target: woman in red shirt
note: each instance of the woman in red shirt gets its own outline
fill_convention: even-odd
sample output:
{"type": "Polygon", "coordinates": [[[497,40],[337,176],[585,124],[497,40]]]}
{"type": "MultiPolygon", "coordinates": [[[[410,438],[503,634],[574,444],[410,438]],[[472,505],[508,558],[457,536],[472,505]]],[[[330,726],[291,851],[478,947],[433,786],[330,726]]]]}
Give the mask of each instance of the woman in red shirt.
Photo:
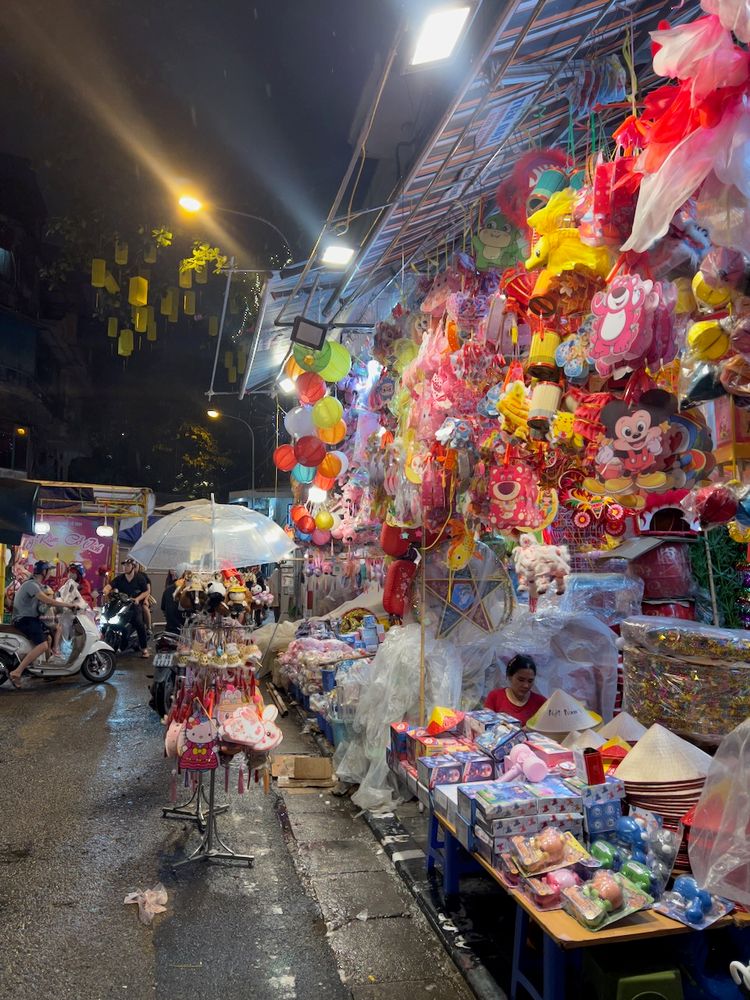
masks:
{"type": "Polygon", "coordinates": [[[536,666],[532,658],[518,653],[509,662],[506,667],[507,687],[494,689],[488,695],[484,704],[487,709],[512,715],[524,726],[545,702],[545,698],[532,690],[536,675],[536,666]]]}

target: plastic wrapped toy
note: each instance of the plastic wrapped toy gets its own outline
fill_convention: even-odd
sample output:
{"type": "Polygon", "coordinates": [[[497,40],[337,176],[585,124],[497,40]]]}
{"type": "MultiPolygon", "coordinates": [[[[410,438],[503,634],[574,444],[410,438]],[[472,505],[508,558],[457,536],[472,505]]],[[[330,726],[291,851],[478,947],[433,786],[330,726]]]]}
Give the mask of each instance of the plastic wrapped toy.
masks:
{"type": "Polygon", "coordinates": [[[594,874],[590,882],[580,886],[573,886],[563,890],[563,908],[581,924],[591,930],[599,930],[629,915],[652,904],[653,900],[651,896],[639,890],[624,877],[606,870],[602,870],[594,874]]]}

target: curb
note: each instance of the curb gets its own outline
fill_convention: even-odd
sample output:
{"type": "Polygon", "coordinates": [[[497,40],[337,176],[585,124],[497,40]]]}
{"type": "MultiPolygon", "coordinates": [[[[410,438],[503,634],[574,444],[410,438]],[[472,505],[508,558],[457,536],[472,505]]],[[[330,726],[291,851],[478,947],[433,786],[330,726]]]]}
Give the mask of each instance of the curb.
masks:
{"type": "Polygon", "coordinates": [[[462,928],[460,920],[446,913],[443,908],[438,880],[427,874],[426,855],[394,814],[377,815],[366,811],[361,815],[414,898],[457,968],[478,1000],[508,1000],[507,995],[490,973],[479,957],[466,941],[468,927],[462,928]]]}

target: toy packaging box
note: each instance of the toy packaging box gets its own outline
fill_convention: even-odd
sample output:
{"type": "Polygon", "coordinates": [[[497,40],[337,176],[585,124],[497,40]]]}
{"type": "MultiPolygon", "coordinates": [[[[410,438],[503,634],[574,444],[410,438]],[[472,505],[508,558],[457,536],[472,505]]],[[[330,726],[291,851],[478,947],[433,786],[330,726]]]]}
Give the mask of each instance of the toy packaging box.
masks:
{"type": "Polygon", "coordinates": [[[565,784],[580,796],[584,806],[586,807],[605,802],[619,800],[625,797],[625,790],[624,781],[613,776],[606,776],[604,784],[588,785],[578,777],[565,778],[565,784]]]}
{"type": "Polygon", "coordinates": [[[537,829],[540,831],[548,827],[555,827],[563,832],[570,832],[578,839],[583,837],[584,829],[584,816],[579,812],[565,812],[552,814],[538,815],[537,820],[538,825],[537,829]]]}
{"type": "Polygon", "coordinates": [[[550,769],[564,763],[574,764],[574,756],[572,751],[564,747],[546,735],[534,732],[528,732],[527,738],[530,749],[545,762],[550,769]]]}
{"type": "Polygon", "coordinates": [[[464,736],[472,740],[499,724],[505,724],[516,728],[518,724],[516,719],[504,713],[498,713],[485,708],[471,712],[467,712],[464,719],[464,736]]]}
{"type": "Polygon", "coordinates": [[[514,746],[527,740],[526,734],[522,729],[500,724],[476,738],[477,747],[494,758],[497,762],[501,762],[512,748],[514,746]]]}
{"type": "Polygon", "coordinates": [[[455,827],[457,818],[458,785],[454,784],[440,785],[434,788],[432,797],[433,801],[433,808],[436,813],[447,821],[450,825],[455,827]]]}
{"type": "Polygon", "coordinates": [[[551,814],[572,812],[580,814],[582,803],[580,795],[572,790],[562,779],[553,776],[549,776],[542,781],[531,784],[527,787],[536,798],[538,803],[537,811],[541,814],[551,814]]]}
{"type": "Polygon", "coordinates": [[[405,722],[392,723],[390,727],[390,746],[391,752],[396,759],[405,761],[408,757],[408,734],[416,728],[412,724],[405,722]]]}
{"type": "Polygon", "coordinates": [[[426,808],[430,808],[430,789],[421,782],[417,782],[417,789],[416,793],[418,801],[422,803],[426,808]]]}
{"type": "Polygon", "coordinates": [[[591,838],[596,837],[603,833],[615,830],[617,823],[621,816],[621,802],[618,798],[611,801],[600,802],[584,807],[584,826],[586,834],[591,838]]]}
{"type": "Polygon", "coordinates": [[[418,781],[429,789],[431,789],[438,785],[451,784],[458,784],[462,779],[462,767],[456,759],[449,754],[417,758],[417,765],[418,781]]]}
{"type": "Polygon", "coordinates": [[[473,852],[475,848],[475,840],[473,826],[470,824],[459,815],[456,815],[456,835],[459,842],[468,852],[473,852]]]}
{"type": "Polygon", "coordinates": [[[484,820],[480,813],[478,813],[474,829],[477,838],[481,835],[490,840],[498,851],[504,850],[510,837],[518,835],[530,835],[539,831],[539,817],[535,815],[522,815],[488,821],[484,820]]]}
{"type": "Polygon", "coordinates": [[[507,783],[482,784],[474,803],[474,817],[477,821],[480,816],[485,825],[488,821],[523,816],[535,815],[538,811],[537,801],[532,791],[526,786],[507,783]]]}
{"type": "Polygon", "coordinates": [[[492,758],[480,751],[463,750],[454,752],[452,755],[461,767],[462,773],[461,782],[481,782],[491,780],[495,777],[495,764],[492,758]]]}
{"type": "Polygon", "coordinates": [[[418,776],[416,767],[406,762],[401,762],[401,771],[408,788],[413,797],[417,795],[418,776]]]}
{"type": "Polygon", "coordinates": [[[416,727],[406,731],[407,751],[407,761],[415,767],[417,758],[424,754],[417,748],[417,741],[420,736],[427,736],[427,732],[425,728],[416,727]]]}
{"type": "Polygon", "coordinates": [[[457,812],[460,817],[472,827],[475,821],[476,805],[476,798],[480,790],[494,784],[494,782],[485,782],[481,783],[467,783],[458,785],[458,801],[457,812]]]}

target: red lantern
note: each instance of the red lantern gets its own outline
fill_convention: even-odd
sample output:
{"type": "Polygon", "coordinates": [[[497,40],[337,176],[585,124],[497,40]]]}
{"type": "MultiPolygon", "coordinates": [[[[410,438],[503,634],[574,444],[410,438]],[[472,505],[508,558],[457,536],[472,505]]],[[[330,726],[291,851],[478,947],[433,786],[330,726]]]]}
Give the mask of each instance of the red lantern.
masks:
{"type": "Polygon", "coordinates": [[[290,519],[295,525],[298,524],[299,519],[308,513],[305,505],[299,504],[291,507],[290,512],[290,519]]]}
{"type": "Polygon", "coordinates": [[[385,611],[400,618],[404,616],[407,598],[417,569],[416,563],[403,560],[397,560],[388,567],[384,584],[383,605],[385,611]]]}
{"type": "Polygon", "coordinates": [[[296,460],[299,464],[312,468],[316,468],[325,457],[326,453],[325,445],[317,438],[311,435],[307,435],[300,438],[295,444],[293,449],[296,460]]]}
{"type": "Polygon", "coordinates": [[[308,405],[313,404],[322,398],[326,392],[326,384],[320,375],[314,372],[305,372],[298,377],[296,385],[299,400],[301,404],[308,405]]]}
{"type": "Polygon", "coordinates": [[[311,515],[306,513],[297,520],[296,525],[299,531],[304,534],[312,534],[315,530],[316,527],[314,519],[311,515]]]}
{"type": "Polygon", "coordinates": [[[290,444],[285,444],[276,448],[273,454],[273,459],[274,463],[279,470],[286,472],[290,472],[297,463],[297,460],[294,449],[290,444]]]}
{"type": "Polygon", "coordinates": [[[384,522],[381,529],[380,542],[380,546],[385,554],[390,556],[399,558],[405,555],[409,547],[411,541],[409,532],[404,528],[384,522]]]}
{"type": "Polygon", "coordinates": [[[327,491],[331,489],[335,483],[335,478],[332,478],[322,475],[319,469],[313,480],[313,485],[318,487],[327,491]]]}

